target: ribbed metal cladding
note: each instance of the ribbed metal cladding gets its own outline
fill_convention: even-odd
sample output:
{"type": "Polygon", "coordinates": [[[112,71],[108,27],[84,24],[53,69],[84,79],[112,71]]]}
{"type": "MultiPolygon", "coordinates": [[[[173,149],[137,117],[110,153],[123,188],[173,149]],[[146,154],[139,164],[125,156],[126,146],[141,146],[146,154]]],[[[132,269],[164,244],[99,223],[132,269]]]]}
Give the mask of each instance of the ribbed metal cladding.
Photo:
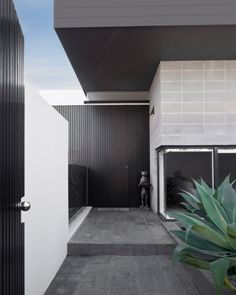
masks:
{"type": "Polygon", "coordinates": [[[23,49],[24,43],[23,36],[12,0],[0,0],[0,131],[0,211],[0,293],[4,295],[24,295],[24,228],[21,222],[21,212],[16,209],[16,204],[19,203],[24,195],[24,98],[23,75],[23,49]]]}
{"type": "Polygon", "coordinates": [[[55,107],[69,122],[69,157],[70,163],[76,163],[88,167],[89,171],[88,180],[88,199],[89,205],[96,207],[137,207],[140,203],[140,190],[138,186],[140,175],[140,171],[145,170],[149,171],[149,113],[148,106],[125,105],[117,106],[59,106],[55,107]]]}

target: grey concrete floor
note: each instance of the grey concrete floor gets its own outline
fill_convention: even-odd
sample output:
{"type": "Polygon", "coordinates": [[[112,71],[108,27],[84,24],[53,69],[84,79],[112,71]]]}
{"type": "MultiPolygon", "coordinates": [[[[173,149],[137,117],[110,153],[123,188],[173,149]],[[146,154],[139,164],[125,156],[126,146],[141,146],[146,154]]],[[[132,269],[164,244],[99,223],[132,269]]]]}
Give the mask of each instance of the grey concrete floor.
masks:
{"type": "Polygon", "coordinates": [[[68,257],[54,280],[45,295],[199,295],[198,291],[182,266],[178,264],[173,265],[168,256],[125,256],[93,256],[89,257],[68,257]]]}
{"type": "Polygon", "coordinates": [[[127,212],[101,212],[94,208],[74,235],[68,245],[68,254],[71,255],[145,255],[166,254],[170,254],[172,251],[175,243],[172,238],[163,227],[158,216],[154,214],[151,210],[138,209],[131,209],[127,212]]]}
{"type": "Polygon", "coordinates": [[[106,244],[138,244],[136,243],[145,244],[157,243],[162,244],[173,244],[173,240],[163,227],[158,216],[150,210],[132,208],[127,212],[100,212],[94,208],[74,235],[71,240],[71,242],[89,243],[100,244],[98,243],[106,244]]]}
{"type": "Polygon", "coordinates": [[[183,267],[179,264],[173,265],[170,260],[169,255],[161,255],[160,251],[153,251],[153,247],[160,246],[164,249],[174,245],[174,241],[163,227],[158,216],[148,210],[132,209],[128,212],[103,212],[93,209],[80,227],[70,241],[68,249],[75,256],[68,256],[46,293],[46,295],[200,295],[183,267]],[[99,252],[99,257],[94,254],[99,252]],[[80,253],[82,253],[87,256],[81,256],[80,253]],[[80,246],[83,246],[82,252],[80,246]],[[105,253],[113,253],[108,255],[105,253]]]}

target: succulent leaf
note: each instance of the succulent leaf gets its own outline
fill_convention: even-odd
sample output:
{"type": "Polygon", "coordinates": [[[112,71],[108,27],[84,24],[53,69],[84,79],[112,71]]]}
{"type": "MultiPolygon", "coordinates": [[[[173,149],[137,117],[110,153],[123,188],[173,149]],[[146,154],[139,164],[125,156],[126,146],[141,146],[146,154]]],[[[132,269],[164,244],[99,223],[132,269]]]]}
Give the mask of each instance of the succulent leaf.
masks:
{"type": "Polygon", "coordinates": [[[230,260],[226,258],[222,258],[220,259],[210,263],[210,270],[212,274],[216,289],[217,293],[217,295],[220,295],[222,292],[223,287],[224,279],[227,274],[230,264],[230,260]]]}
{"type": "Polygon", "coordinates": [[[234,222],[235,214],[236,195],[236,193],[231,183],[230,182],[230,176],[228,176],[222,183],[218,188],[216,194],[217,192],[217,200],[220,202],[226,213],[231,224],[232,223],[234,222]]]}
{"type": "Polygon", "coordinates": [[[228,235],[232,237],[232,238],[236,238],[236,223],[234,223],[227,226],[227,231],[228,235]]]}
{"type": "Polygon", "coordinates": [[[223,234],[220,233],[213,229],[205,223],[196,218],[180,212],[171,212],[171,215],[187,228],[191,226],[192,226],[192,231],[196,232],[197,233],[202,237],[209,241],[209,240],[213,242],[217,245],[224,248],[228,249],[232,248],[231,247],[228,241],[224,238],[223,234]]]}
{"type": "Polygon", "coordinates": [[[209,218],[223,233],[227,233],[227,223],[229,223],[228,217],[227,216],[219,202],[210,194],[200,185],[196,182],[195,183],[198,191],[201,198],[202,203],[207,214],[209,218]]]}

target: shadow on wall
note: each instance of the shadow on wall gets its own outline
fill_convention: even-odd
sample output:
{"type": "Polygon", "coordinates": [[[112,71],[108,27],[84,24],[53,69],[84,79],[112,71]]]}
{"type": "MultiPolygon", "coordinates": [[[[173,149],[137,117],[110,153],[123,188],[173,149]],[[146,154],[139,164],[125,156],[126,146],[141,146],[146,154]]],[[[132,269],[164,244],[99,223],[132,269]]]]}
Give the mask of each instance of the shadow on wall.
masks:
{"type": "Polygon", "coordinates": [[[88,168],[84,166],[82,166],[78,164],[72,163],[74,164],[69,164],[69,219],[71,219],[80,208],[87,205],[87,190],[88,172],[88,168]]]}

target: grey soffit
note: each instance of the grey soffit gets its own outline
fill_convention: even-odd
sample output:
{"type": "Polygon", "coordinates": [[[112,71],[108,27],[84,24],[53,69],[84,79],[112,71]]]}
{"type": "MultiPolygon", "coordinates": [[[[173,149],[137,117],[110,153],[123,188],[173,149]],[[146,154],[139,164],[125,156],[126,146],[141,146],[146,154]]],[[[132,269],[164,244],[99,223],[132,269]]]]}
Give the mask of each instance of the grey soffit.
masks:
{"type": "Polygon", "coordinates": [[[89,92],[87,93],[87,97],[89,101],[113,101],[120,101],[120,102],[129,100],[130,101],[144,101],[148,102],[148,98],[149,92],[147,91],[125,91],[127,92],[119,91],[113,92],[107,91],[109,92],[89,92]]]}
{"type": "Polygon", "coordinates": [[[58,35],[77,76],[85,92],[124,91],[149,91],[151,84],[160,61],[189,60],[223,60],[236,59],[236,25],[230,25],[220,26],[174,26],[152,27],[129,27],[97,28],[60,28],[56,29],[58,35]]]}
{"type": "Polygon", "coordinates": [[[111,104],[109,103],[118,104],[126,103],[133,104],[141,103],[144,104],[148,104],[149,102],[148,95],[149,97],[149,92],[145,91],[127,91],[125,92],[121,91],[117,91],[113,92],[110,91],[106,92],[88,92],[87,95],[87,100],[84,101],[85,104],[111,104]]]}
{"type": "Polygon", "coordinates": [[[150,105],[148,104],[150,103],[145,100],[136,100],[138,101],[128,100],[123,101],[117,100],[108,100],[110,101],[105,100],[101,100],[97,101],[94,100],[92,101],[87,100],[83,102],[85,103],[83,104],[88,105],[150,105]]]}
{"type": "Polygon", "coordinates": [[[189,25],[209,25],[222,24],[220,25],[236,24],[236,6],[234,0],[147,0],[55,0],[54,19],[55,26],[58,28],[73,27],[116,27],[139,26],[189,25]]]}

